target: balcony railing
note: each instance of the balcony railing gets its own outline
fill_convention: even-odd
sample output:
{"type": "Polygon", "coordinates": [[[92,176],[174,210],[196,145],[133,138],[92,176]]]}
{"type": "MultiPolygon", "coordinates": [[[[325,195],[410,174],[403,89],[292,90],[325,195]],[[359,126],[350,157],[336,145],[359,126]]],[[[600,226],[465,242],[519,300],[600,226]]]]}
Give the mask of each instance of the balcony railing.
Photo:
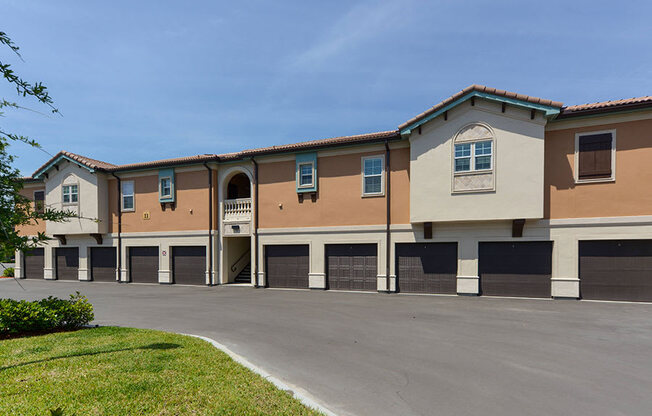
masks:
{"type": "Polygon", "coordinates": [[[237,199],[230,199],[224,200],[224,221],[247,221],[251,220],[252,203],[251,198],[241,198],[237,199]]]}

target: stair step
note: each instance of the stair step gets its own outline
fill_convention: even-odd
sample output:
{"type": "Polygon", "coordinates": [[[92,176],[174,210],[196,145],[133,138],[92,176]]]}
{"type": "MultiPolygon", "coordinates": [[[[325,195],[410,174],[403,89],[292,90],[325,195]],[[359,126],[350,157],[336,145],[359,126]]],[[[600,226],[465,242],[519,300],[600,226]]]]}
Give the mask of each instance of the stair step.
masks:
{"type": "Polygon", "coordinates": [[[244,267],[242,271],[235,277],[234,281],[238,283],[250,283],[251,281],[251,264],[248,264],[248,265],[244,267]]]}

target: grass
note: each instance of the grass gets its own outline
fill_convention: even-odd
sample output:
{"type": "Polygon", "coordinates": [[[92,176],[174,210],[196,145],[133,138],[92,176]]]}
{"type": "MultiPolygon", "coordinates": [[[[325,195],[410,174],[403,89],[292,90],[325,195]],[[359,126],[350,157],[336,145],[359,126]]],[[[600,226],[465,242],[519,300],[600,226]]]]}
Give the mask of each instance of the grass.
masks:
{"type": "Polygon", "coordinates": [[[235,362],[205,341],[191,337],[157,331],[111,327],[96,328],[0,341],[0,415],[49,415],[51,409],[62,408],[65,415],[313,415],[320,413],[303,406],[300,402],[261,377],[235,362]]]}

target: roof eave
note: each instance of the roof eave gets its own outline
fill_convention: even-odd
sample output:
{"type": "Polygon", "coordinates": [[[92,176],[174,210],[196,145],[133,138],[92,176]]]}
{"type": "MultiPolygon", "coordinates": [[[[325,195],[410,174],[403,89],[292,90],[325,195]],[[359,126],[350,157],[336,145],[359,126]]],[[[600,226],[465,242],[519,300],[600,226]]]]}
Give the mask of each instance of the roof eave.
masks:
{"type": "Polygon", "coordinates": [[[567,112],[566,113],[562,110],[555,120],[564,120],[572,118],[595,117],[605,115],[611,113],[626,113],[638,111],[652,110],[652,102],[645,102],[643,103],[638,103],[626,105],[606,107],[575,111],[567,112]]]}
{"type": "Polygon", "coordinates": [[[49,163],[35,172],[32,176],[35,179],[41,179],[42,175],[46,173],[56,165],[63,159],[75,164],[86,169],[91,173],[95,173],[98,169],[92,168],[63,154],[61,154],[52,159],[49,163]]]}
{"type": "Polygon", "coordinates": [[[500,96],[494,94],[478,91],[471,91],[454,101],[446,105],[434,112],[399,129],[400,135],[405,136],[410,134],[412,130],[432,120],[447,111],[474,97],[476,97],[503,103],[522,108],[539,111],[543,112],[546,118],[554,117],[560,113],[561,109],[560,107],[551,106],[529,102],[513,98],[500,96]]]}

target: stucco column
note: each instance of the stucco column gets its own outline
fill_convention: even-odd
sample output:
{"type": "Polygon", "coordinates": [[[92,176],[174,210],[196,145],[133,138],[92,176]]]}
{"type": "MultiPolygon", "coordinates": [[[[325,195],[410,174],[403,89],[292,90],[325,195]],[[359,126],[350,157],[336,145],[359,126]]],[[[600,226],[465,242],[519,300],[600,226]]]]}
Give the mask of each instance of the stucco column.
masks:
{"type": "Polygon", "coordinates": [[[87,281],[91,280],[90,269],[89,271],[90,248],[81,244],[78,250],[79,250],[79,261],[78,276],[78,280],[83,281],[87,281]]]}
{"type": "Polygon", "coordinates": [[[553,250],[552,278],[551,284],[553,297],[562,298],[579,298],[579,281],[578,270],[579,244],[576,237],[572,235],[558,236],[554,239],[553,250]]]}
{"type": "Polygon", "coordinates": [[[19,278],[25,278],[24,274],[24,270],[22,266],[23,264],[23,253],[20,251],[15,251],[14,277],[19,278]]]}
{"type": "Polygon", "coordinates": [[[44,279],[48,280],[52,280],[56,279],[54,268],[54,248],[50,245],[44,245],[44,279]]]}
{"type": "Polygon", "coordinates": [[[119,271],[120,275],[120,281],[123,282],[128,282],[129,280],[129,272],[128,268],[129,262],[128,253],[129,255],[129,250],[125,243],[123,242],[121,250],[122,251],[122,255],[121,270],[119,271]]]}
{"type": "Polygon", "coordinates": [[[161,243],[159,247],[159,266],[158,279],[159,283],[163,283],[168,284],[172,283],[171,268],[171,256],[172,254],[170,248],[169,243],[161,243]]]}
{"type": "Polygon", "coordinates": [[[313,241],[310,245],[310,260],[309,283],[309,289],[326,289],[325,259],[325,244],[320,241],[313,241]]]}
{"type": "Polygon", "coordinates": [[[458,265],[457,288],[457,294],[475,295],[479,294],[478,258],[478,241],[474,238],[466,238],[459,241],[458,248],[458,265]]]}

